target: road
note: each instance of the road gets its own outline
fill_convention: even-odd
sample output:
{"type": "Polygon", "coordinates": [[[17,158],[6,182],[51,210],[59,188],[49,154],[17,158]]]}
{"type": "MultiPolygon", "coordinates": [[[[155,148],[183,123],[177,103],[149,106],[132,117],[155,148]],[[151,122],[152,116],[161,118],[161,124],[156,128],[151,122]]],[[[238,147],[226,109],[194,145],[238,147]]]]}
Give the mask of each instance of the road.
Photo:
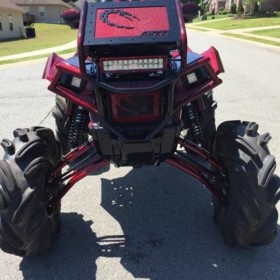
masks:
{"type": "MultiPolygon", "coordinates": [[[[51,251],[43,256],[22,258],[0,252],[0,279],[51,280],[55,279],[64,280],[89,279],[108,280],[149,279],[153,280],[246,279],[266,279],[273,280],[279,279],[280,271],[280,234],[273,243],[265,247],[248,250],[231,249],[224,245],[219,229],[212,221],[211,195],[194,179],[164,164],[156,168],[147,167],[135,170],[129,168],[117,169],[112,167],[109,173],[87,178],[75,186],[63,200],[62,215],[62,230],[51,251]]],[[[280,51],[273,49],[261,47],[255,44],[209,35],[205,32],[189,31],[189,44],[194,51],[202,51],[213,45],[219,50],[227,72],[221,76],[225,83],[215,90],[215,97],[218,102],[217,123],[232,119],[255,121],[260,124],[260,132],[270,131],[273,138],[270,143],[270,150],[280,162],[280,131],[279,120],[280,98],[280,77],[279,73],[280,51]]],[[[52,118],[49,113],[54,103],[54,96],[45,89],[48,83],[40,79],[44,65],[43,61],[31,64],[16,66],[1,66],[0,71],[0,116],[2,120],[0,130],[0,138],[12,138],[12,129],[35,125],[54,126],[52,118]]]]}

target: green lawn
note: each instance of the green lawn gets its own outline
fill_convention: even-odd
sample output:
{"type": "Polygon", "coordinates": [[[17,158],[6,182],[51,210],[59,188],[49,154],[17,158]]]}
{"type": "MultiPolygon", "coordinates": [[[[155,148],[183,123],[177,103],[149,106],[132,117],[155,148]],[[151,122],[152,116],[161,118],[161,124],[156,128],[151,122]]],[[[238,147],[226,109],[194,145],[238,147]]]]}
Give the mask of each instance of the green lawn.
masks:
{"type": "Polygon", "coordinates": [[[208,15],[207,18],[207,20],[205,21],[203,21],[199,18],[194,19],[193,22],[193,23],[204,22],[208,22],[218,19],[226,19],[224,18],[228,19],[230,17],[227,15],[214,15],[214,17],[216,18],[212,19],[212,15],[208,15]]]}
{"type": "Polygon", "coordinates": [[[226,30],[230,30],[247,28],[258,27],[269,26],[280,25],[280,16],[276,17],[263,18],[245,19],[235,19],[231,18],[230,20],[222,21],[214,21],[212,22],[208,21],[204,24],[200,24],[199,27],[205,27],[213,29],[226,30]]]}
{"type": "Polygon", "coordinates": [[[280,38],[280,28],[274,28],[275,29],[258,30],[260,31],[249,32],[250,34],[254,34],[262,36],[267,36],[271,37],[280,38]]]}
{"type": "Polygon", "coordinates": [[[36,38],[23,39],[17,40],[4,41],[0,42],[0,56],[4,56],[37,50],[53,47],[68,43],[76,39],[78,33],[77,29],[72,29],[68,26],[59,24],[53,24],[37,23],[34,25],[36,33],[36,38]]]}

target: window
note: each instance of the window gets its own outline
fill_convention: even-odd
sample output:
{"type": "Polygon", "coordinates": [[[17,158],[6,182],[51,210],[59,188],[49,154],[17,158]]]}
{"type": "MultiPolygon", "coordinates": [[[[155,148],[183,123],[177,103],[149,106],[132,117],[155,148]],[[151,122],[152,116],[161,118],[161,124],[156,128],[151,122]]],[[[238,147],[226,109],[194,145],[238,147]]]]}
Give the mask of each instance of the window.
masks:
{"type": "Polygon", "coordinates": [[[42,17],[46,16],[45,15],[45,7],[43,6],[39,6],[39,15],[42,17]]]}
{"type": "Polygon", "coordinates": [[[13,27],[12,16],[10,13],[8,16],[9,23],[9,27],[10,31],[13,31],[13,27]]]}
{"type": "Polygon", "coordinates": [[[2,28],[2,16],[0,14],[0,31],[4,30],[2,28]]]}

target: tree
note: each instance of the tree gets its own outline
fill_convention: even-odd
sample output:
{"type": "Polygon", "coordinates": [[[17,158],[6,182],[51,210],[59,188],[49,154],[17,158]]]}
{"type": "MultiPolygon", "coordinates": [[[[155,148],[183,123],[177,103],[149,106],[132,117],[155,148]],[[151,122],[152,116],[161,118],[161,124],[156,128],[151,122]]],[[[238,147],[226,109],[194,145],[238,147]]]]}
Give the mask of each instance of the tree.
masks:
{"type": "Polygon", "coordinates": [[[259,3],[264,1],[262,0],[245,0],[245,2],[244,3],[250,7],[250,13],[258,13],[259,9],[259,3]]]}
{"type": "Polygon", "coordinates": [[[258,13],[259,11],[259,5],[256,1],[254,5],[254,10],[253,11],[254,13],[258,13]]]}
{"type": "Polygon", "coordinates": [[[269,4],[271,7],[273,12],[275,12],[280,11],[280,0],[269,0],[269,4]]]}
{"type": "Polygon", "coordinates": [[[185,4],[182,4],[182,9],[185,23],[186,22],[192,22],[194,18],[196,18],[198,15],[198,11],[200,10],[200,6],[197,4],[193,2],[189,2],[185,4]]]}
{"type": "Polygon", "coordinates": [[[243,6],[242,1],[239,1],[237,12],[239,14],[240,14],[244,13],[244,9],[243,6]]]}
{"type": "Polygon", "coordinates": [[[209,11],[209,4],[208,0],[200,0],[199,6],[201,7],[200,14],[201,15],[203,15],[209,11]]]}

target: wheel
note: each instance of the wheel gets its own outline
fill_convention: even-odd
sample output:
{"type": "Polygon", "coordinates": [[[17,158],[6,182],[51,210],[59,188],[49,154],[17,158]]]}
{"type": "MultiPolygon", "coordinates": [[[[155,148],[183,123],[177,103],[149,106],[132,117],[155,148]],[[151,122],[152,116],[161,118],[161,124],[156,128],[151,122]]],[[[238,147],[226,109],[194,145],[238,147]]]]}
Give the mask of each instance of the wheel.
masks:
{"type": "MultiPolygon", "coordinates": [[[[199,129],[202,136],[200,140],[198,142],[201,142],[201,146],[205,149],[211,152],[216,133],[215,116],[215,109],[217,108],[217,104],[213,99],[213,92],[211,91],[202,96],[202,101],[204,105],[205,109],[201,111],[197,111],[197,117],[196,117],[199,123],[200,128],[199,129]]],[[[191,128],[190,130],[189,128],[185,137],[190,140],[196,143],[197,143],[194,135],[193,137],[193,132],[191,128]]],[[[186,117],[186,127],[190,128],[191,125],[189,121],[190,117],[186,117]]]]}
{"type": "Polygon", "coordinates": [[[215,197],[214,200],[214,219],[220,225],[224,240],[227,245],[235,247],[251,247],[264,245],[273,241],[277,233],[277,222],[278,214],[275,206],[279,199],[279,194],[280,180],[274,173],[276,165],[274,156],[270,155],[267,144],[271,137],[268,133],[261,135],[257,134],[258,125],[254,123],[235,121],[222,123],[218,128],[213,151],[215,156],[223,163],[227,174],[228,182],[228,189],[226,189],[227,200],[225,205],[221,205],[215,197]]]}
{"type": "Polygon", "coordinates": [[[38,127],[29,129],[18,129],[13,132],[15,137],[13,141],[3,139],[1,144],[5,150],[4,160],[0,160],[0,246],[3,251],[20,256],[27,255],[35,255],[40,254],[49,250],[57,232],[60,226],[60,202],[54,205],[50,203],[50,198],[54,193],[56,186],[51,185],[47,182],[51,171],[57,163],[60,153],[52,130],[45,128],[38,127]]]}
{"type": "Polygon", "coordinates": [[[55,120],[56,126],[56,137],[58,142],[60,143],[62,155],[67,154],[65,153],[69,152],[70,148],[68,144],[68,140],[70,128],[70,122],[69,118],[65,112],[66,110],[66,102],[64,98],[58,95],[56,95],[55,104],[55,106],[52,111],[52,114],[55,120]]]}

